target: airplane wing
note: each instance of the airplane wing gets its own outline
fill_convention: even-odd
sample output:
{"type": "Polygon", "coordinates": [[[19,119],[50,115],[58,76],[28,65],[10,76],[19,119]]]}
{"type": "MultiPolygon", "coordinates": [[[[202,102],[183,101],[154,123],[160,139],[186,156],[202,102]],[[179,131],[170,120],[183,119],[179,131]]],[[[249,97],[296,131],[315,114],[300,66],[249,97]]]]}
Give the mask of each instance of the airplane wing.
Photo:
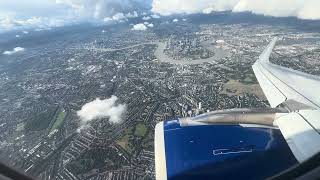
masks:
{"type": "Polygon", "coordinates": [[[269,58],[278,39],[274,39],[267,47],[253,66],[254,72],[272,108],[260,109],[233,109],[209,112],[195,117],[188,117],[160,122],[155,127],[155,159],[156,179],[160,180],[171,179],[265,179],[290,168],[295,165],[306,161],[320,152],[320,78],[270,63],[269,58]]]}
{"type": "Polygon", "coordinates": [[[301,162],[305,161],[320,152],[320,78],[312,75],[273,64],[268,60],[276,43],[277,39],[276,37],[267,47],[252,67],[259,83],[270,104],[273,108],[280,106],[287,108],[290,113],[276,118],[275,123],[279,127],[291,150],[298,161],[301,162]]]}

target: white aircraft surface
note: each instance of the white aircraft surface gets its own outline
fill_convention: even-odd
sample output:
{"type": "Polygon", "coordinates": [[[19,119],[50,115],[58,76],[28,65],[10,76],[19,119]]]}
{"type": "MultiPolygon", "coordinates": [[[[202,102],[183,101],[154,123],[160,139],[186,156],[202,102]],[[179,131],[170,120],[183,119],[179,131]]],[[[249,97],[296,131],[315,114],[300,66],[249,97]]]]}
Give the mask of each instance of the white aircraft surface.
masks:
{"type": "Polygon", "coordinates": [[[277,41],[275,37],[252,67],[259,83],[270,104],[271,109],[235,109],[211,112],[198,116],[157,123],[155,135],[156,176],[157,180],[168,179],[218,179],[222,178],[255,179],[263,179],[271,177],[292,167],[306,162],[320,152],[320,77],[290,69],[271,63],[269,59],[277,41]]]}
{"type": "Polygon", "coordinates": [[[279,127],[291,150],[299,162],[303,162],[320,151],[320,77],[315,76],[273,64],[269,60],[270,55],[276,43],[277,39],[276,37],[268,46],[259,58],[259,59],[252,67],[262,89],[270,104],[274,108],[281,106],[287,108],[289,112],[282,114],[278,114],[274,121],[275,125],[279,127]]]}

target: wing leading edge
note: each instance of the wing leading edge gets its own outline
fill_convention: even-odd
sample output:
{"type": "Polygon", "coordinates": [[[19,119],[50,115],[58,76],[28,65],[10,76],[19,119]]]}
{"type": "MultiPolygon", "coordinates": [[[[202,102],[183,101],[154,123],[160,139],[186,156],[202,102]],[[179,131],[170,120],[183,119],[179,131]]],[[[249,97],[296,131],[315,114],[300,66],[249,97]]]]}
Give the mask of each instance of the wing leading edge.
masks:
{"type": "Polygon", "coordinates": [[[260,84],[264,92],[272,107],[276,107],[283,103],[287,104],[289,107],[294,108],[300,103],[297,110],[301,109],[301,104],[303,104],[304,109],[316,109],[320,110],[320,77],[311,75],[270,63],[269,58],[272,51],[276,44],[277,38],[275,38],[268,46],[260,56],[258,61],[253,65],[253,69],[260,84]]]}
{"type": "Polygon", "coordinates": [[[278,125],[291,150],[299,162],[302,162],[308,159],[320,151],[320,119],[317,117],[320,117],[320,77],[312,75],[273,64],[269,60],[270,56],[278,38],[274,38],[260,56],[256,62],[252,67],[254,72],[261,87],[271,106],[272,107],[277,107],[280,105],[286,107],[290,112],[288,115],[280,116],[275,121],[276,125],[278,125]]]}

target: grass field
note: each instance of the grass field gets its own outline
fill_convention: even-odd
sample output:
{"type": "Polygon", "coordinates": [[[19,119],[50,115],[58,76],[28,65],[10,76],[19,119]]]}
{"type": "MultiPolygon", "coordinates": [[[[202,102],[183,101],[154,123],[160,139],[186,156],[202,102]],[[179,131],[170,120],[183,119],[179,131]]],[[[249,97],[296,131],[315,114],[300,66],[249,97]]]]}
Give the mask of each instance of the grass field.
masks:
{"type": "Polygon", "coordinates": [[[132,152],[132,150],[129,145],[129,135],[126,135],[124,136],[119,140],[116,142],[117,144],[130,153],[132,152]]]}
{"type": "Polygon", "coordinates": [[[128,152],[131,153],[133,150],[131,145],[129,145],[129,137],[131,133],[132,135],[133,131],[133,127],[128,128],[124,133],[124,137],[123,135],[118,141],[117,139],[116,143],[123,148],[128,152]]]}
{"type": "Polygon", "coordinates": [[[67,113],[63,110],[64,111],[60,111],[56,118],[54,123],[51,128],[50,131],[51,132],[54,130],[59,128],[63,122],[65,118],[66,114],[67,113]]]}
{"type": "Polygon", "coordinates": [[[147,127],[143,124],[139,123],[140,124],[136,124],[138,125],[136,126],[134,135],[140,137],[144,137],[145,136],[147,131],[147,127]]]}
{"type": "Polygon", "coordinates": [[[222,93],[230,95],[240,95],[246,93],[254,94],[260,98],[260,99],[265,100],[266,98],[259,84],[244,84],[236,80],[229,80],[225,85],[224,83],[224,88],[222,92],[222,93]],[[235,92],[228,92],[227,89],[231,90],[235,90],[235,92]]]}
{"type": "MultiPolygon", "coordinates": [[[[134,137],[138,137],[142,138],[146,136],[147,136],[147,128],[145,124],[141,123],[140,123],[135,126],[129,128],[124,132],[122,137],[115,142],[129,153],[131,153],[134,151],[134,147],[131,143],[129,139],[131,136],[131,139],[134,135],[134,137]]],[[[149,147],[150,146],[150,142],[149,144],[144,144],[149,147]]]]}

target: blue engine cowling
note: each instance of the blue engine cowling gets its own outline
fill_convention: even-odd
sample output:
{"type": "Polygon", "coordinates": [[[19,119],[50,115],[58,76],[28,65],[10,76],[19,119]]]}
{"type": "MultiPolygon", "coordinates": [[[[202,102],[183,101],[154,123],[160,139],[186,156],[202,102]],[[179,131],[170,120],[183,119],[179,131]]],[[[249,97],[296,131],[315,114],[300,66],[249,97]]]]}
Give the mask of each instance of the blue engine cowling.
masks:
{"type": "Polygon", "coordinates": [[[205,125],[181,127],[178,120],[160,122],[156,127],[155,138],[156,174],[158,180],[167,179],[178,180],[201,179],[243,179],[247,180],[252,179],[264,179],[272,176],[298,163],[282,135],[279,129],[259,126],[223,125],[205,125]]]}

